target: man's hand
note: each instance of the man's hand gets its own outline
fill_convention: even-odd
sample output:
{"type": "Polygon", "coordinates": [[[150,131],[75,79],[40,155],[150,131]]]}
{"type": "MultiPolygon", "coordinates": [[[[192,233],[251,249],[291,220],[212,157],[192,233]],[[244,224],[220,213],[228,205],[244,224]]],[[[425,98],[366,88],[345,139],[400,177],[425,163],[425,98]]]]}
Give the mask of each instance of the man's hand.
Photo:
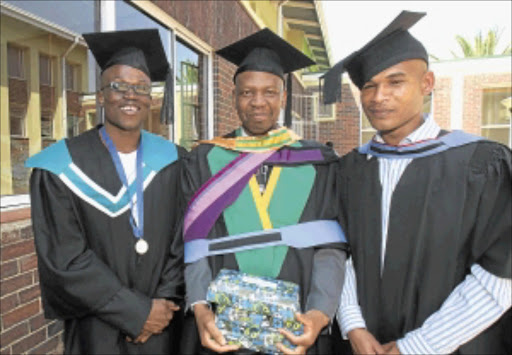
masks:
{"type": "Polygon", "coordinates": [[[132,342],[136,344],[140,343],[144,343],[154,334],[144,329],[143,329],[136,339],[134,340],[130,339],[132,338],[127,337],[127,341],[132,342]]]}
{"type": "Polygon", "coordinates": [[[361,328],[356,328],[358,329],[354,329],[347,334],[351,344],[354,354],[384,354],[385,350],[383,346],[379,343],[371,333],[365,329],[361,328]]]}
{"type": "Polygon", "coordinates": [[[162,299],[153,299],[152,304],[151,310],[147,319],[142,329],[152,333],[157,334],[161,333],[164,328],[168,326],[174,315],[174,312],[180,309],[174,302],[168,300],[162,299]]]}
{"type": "Polygon", "coordinates": [[[234,351],[238,350],[240,346],[232,345],[226,345],[226,341],[219,329],[216,327],[214,315],[210,308],[205,304],[196,304],[194,307],[194,313],[202,345],[207,348],[219,353],[234,351]]]}
{"type": "MultiPolygon", "coordinates": [[[[174,312],[180,309],[174,302],[168,300],[162,299],[152,299],[152,306],[150,312],[141,332],[135,340],[132,341],[135,343],[144,343],[154,334],[160,334],[163,330],[167,326],[174,316],[174,312]]],[[[126,340],[131,341],[129,338],[126,340]]]]}
{"type": "Polygon", "coordinates": [[[385,353],[386,354],[399,355],[400,353],[400,352],[397,346],[396,341],[392,341],[383,345],[383,346],[385,353]]]}
{"type": "Polygon", "coordinates": [[[322,329],[329,324],[329,317],[320,311],[316,310],[311,310],[304,314],[298,313],[296,315],[296,319],[302,323],[304,327],[304,334],[297,336],[285,329],[279,329],[279,332],[285,336],[292,344],[297,345],[297,347],[293,350],[286,347],[282,344],[276,344],[276,347],[285,354],[305,354],[307,349],[313,345],[322,329]]]}

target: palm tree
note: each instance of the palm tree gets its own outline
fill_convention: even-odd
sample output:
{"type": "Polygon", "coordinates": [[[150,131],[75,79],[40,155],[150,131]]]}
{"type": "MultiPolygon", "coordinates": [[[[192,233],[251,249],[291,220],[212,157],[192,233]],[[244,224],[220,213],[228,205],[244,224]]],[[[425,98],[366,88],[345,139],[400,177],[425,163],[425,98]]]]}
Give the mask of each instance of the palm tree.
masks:
{"type": "MultiPolygon", "coordinates": [[[[497,53],[497,48],[501,33],[496,27],[495,29],[489,30],[487,34],[484,39],[481,31],[475,36],[473,45],[472,46],[471,41],[459,35],[455,38],[460,47],[465,58],[472,57],[483,57],[497,55],[506,55],[511,54],[511,48],[510,43],[501,53],[497,53]]],[[[455,58],[461,58],[452,51],[451,52],[455,58]]]]}

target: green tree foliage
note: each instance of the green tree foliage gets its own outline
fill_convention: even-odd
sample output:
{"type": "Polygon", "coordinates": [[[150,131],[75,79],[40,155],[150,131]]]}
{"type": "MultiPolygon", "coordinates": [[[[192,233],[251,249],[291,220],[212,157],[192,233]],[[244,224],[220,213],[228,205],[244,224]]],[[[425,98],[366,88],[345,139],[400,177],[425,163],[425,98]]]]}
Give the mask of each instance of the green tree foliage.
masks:
{"type": "MultiPolygon", "coordinates": [[[[484,36],[481,31],[473,38],[473,44],[471,40],[458,35],[455,38],[463,54],[463,58],[480,57],[484,57],[498,55],[511,55],[511,47],[509,43],[503,51],[499,52],[497,49],[499,41],[502,32],[497,29],[488,30],[487,34],[484,36]]],[[[461,57],[452,51],[451,52],[456,59],[461,57]]]]}

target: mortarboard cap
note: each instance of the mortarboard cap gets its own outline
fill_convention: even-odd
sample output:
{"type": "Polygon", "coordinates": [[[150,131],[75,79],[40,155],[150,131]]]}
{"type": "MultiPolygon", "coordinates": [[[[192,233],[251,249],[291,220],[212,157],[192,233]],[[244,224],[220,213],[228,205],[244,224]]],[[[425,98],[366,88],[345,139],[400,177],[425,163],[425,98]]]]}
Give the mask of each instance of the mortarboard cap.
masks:
{"type": "Polygon", "coordinates": [[[272,73],[284,79],[284,74],[290,73],[296,70],[304,68],[315,64],[315,62],[270,30],[266,28],[221,49],[215,52],[220,56],[238,66],[234,79],[239,74],[246,71],[259,71],[272,73]]]}
{"type": "MultiPolygon", "coordinates": [[[[234,82],[238,74],[247,71],[267,72],[278,76],[284,80],[284,74],[288,74],[294,71],[316,64],[316,63],[300,51],[267,28],[265,28],[228,46],[216,51],[218,55],[238,66],[233,78],[234,82]]],[[[291,127],[291,103],[292,95],[291,90],[292,86],[291,77],[287,77],[287,88],[288,94],[284,122],[286,126],[291,127]]]]}
{"type": "Polygon", "coordinates": [[[341,77],[344,71],[347,71],[353,83],[360,89],[375,75],[392,66],[403,61],[413,59],[422,59],[428,63],[428,55],[426,50],[423,45],[408,32],[408,29],[427,14],[425,13],[402,11],[388,26],[362,48],[343,59],[330,69],[327,73],[322,76],[324,80],[323,95],[325,104],[333,103],[341,98],[341,77]]]}
{"type": "Polygon", "coordinates": [[[102,73],[111,66],[120,64],[130,66],[140,70],[146,74],[152,81],[165,81],[164,95],[161,112],[161,119],[162,123],[168,124],[173,122],[173,113],[172,115],[173,103],[172,93],[173,87],[173,75],[171,70],[157,29],[142,29],[136,30],[104,32],[84,33],[83,37],[101,69],[102,73]]]}

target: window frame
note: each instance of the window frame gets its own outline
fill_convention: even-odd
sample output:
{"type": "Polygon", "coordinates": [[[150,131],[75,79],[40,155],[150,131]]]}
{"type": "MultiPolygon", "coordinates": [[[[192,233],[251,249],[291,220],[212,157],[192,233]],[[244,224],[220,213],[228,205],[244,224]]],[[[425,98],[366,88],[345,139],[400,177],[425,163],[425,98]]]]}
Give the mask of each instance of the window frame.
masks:
{"type": "Polygon", "coordinates": [[[41,116],[41,138],[44,139],[54,139],[54,122],[53,117],[44,117],[42,114],[41,116]],[[47,135],[43,135],[43,121],[49,122],[48,123],[48,129],[49,133],[47,135]]]}
{"type": "Polygon", "coordinates": [[[42,86],[54,87],[55,83],[54,76],[54,57],[51,56],[41,52],[39,54],[39,85],[42,86]],[[42,66],[41,59],[44,58],[47,60],[47,66],[48,74],[47,74],[49,81],[49,83],[43,82],[42,78],[42,66]]]}
{"type": "Polygon", "coordinates": [[[2,217],[6,214],[10,212],[16,212],[24,209],[29,210],[31,204],[30,202],[30,198],[29,194],[17,194],[15,195],[0,195],[0,210],[2,217]]]}
{"type": "Polygon", "coordinates": [[[326,104],[322,104],[320,100],[321,100],[321,95],[317,92],[313,93],[314,99],[314,115],[315,121],[320,122],[328,122],[335,121],[336,119],[336,113],[335,109],[336,107],[336,103],[326,104]],[[330,111],[330,113],[326,115],[321,115],[320,112],[320,107],[324,106],[322,107],[327,107],[330,111]]]}
{"type": "MultiPolygon", "coordinates": [[[[176,45],[178,40],[191,48],[202,56],[203,65],[201,69],[203,78],[202,89],[203,106],[201,119],[206,122],[206,130],[205,134],[207,139],[213,138],[214,134],[214,109],[213,98],[214,94],[213,85],[213,58],[214,50],[212,46],[205,42],[184,26],[156,5],[150,2],[142,0],[125,0],[125,2],[168,29],[170,34],[170,54],[169,63],[174,71],[177,67],[177,50],[176,45]]],[[[169,131],[169,139],[174,141],[178,134],[178,128],[175,123],[169,131]]],[[[174,112],[177,112],[177,100],[174,100],[175,105],[174,112]]],[[[173,95],[176,91],[176,83],[173,89],[173,95]]]]}
{"type": "Polygon", "coordinates": [[[26,81],[26,69],[25,56],[26,48],[23,47],[15,43],[9,42],[7,45],[7,49],[8,55],[7,53],[8,78],[12,78],[14,79],[26,81]],[[20,72],[20,76],[15,75],[11,75],[11,70],[10,58],[11,56],[9,51],[13,49],[18,51],[17,59],[20,72]]]}
{"type": "Polygon", "coordinates": [[[9,112],[9,125],[10,135],[11,137],[20,138],[27,138],[26,116],[27,115],[20,115],[19,119],[21,122],[20,121],[21,130],[21,134],[14,134],[12,133],[11,114],[13,113],[9,112]]]}
{"type": "MultiPolygon", "coordinates": [[[[7,42],[7,52],[8,80],[13,79],[26,82],[28,86],[28,83],[26,77],[26,54],[27,48],[20,45],[14,42],[7,42]],[[21,72],[20,76],[15,75],[11,75],[10,68],[10,55],[9,50],[13,49],[18,52],[17,58],[18,60],[18,65],[21,72]]],[[[10,137],[19,138],[27,138],[27,127],[26,112],[18,115],[17,111],[15,115],[12,115],[12,111],[9,109],[9,133],[10,137]],[[14,116],[20,121],[21,133],[12,133],[12,116],[14,116]]]]}
{"type": "MultiPolygon", "coordinates": [[[[512,98],[512,87],[510,84],[500,85],[499,84],[494,86],[487,86],[482,88],[482,111],[480,119],[480,131],[482,135],[484,129],[490,130],[499,129],[508,129],[508,147],[511,148],[512,146],[512,113],[510,113],[509,123],[492,123],[484,124],[484,113],[483,111],[485,106],[484,103],[484,95],[486,91],[499,91],[500,89],[506,92],[510,92],[511,96],[504,99],[512,98]]],[[[485,138],[492,139],[487,137],[485,138]]]]}
{"type": "Polygon", "coordinates": [[[81,85],[80,80],[81,66],[78,64],[73,63],[68,60],[66,60],[65,65],[66,74],[64,75],[66,76],[65,89],[67,91],[76,92],[80,92],[80,89],[81,85]],[[68,85],[68,79],[69,81],[71,77],[72,78],[72,82],[71,89],[68,85]],[[68,67],[70,70],[72,75],[68,75],[71,73],[68,71],[68,67]]]}

